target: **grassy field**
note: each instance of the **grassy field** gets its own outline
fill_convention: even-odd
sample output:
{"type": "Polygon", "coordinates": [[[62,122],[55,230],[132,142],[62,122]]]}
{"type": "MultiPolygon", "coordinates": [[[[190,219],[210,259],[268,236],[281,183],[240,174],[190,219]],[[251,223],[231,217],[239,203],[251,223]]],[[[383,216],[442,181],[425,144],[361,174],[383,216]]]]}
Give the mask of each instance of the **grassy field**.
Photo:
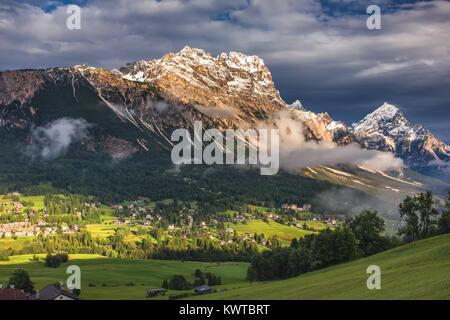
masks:
{"type": "MultiPolygon", "coordinates": [[[[249,264],[236,262],[216,263],[188,262],[156,260],[127,260],[107,258],[96,255],[70,255],[69,263],[54,269],[45,267],[42,259],[45,255],[40,255],[40,262],[30,260],[33,255],[12,256],[8,262],[0,262],[0,283],[5,284],[14,270],[21,268],[27,270],[38,289],[61,280],[67,279],[66,266],[72,264],[80,266],[82,274],[82,299],[145,299],[145,293],[147,289],[160,287],[163,280],[175,274],[182,274],[190,281],[194,280],[194,270],[210,271],[222,277],[223,285],[215,287],[222,291],[208,295],[191,297],[197,299],[379,299],[450,299],[450,235],[443,235],[399,247],[373,256],[305,274],[295,278],[277,281],[250,283],[244,280],[249,264]],[[367,290],[366,283],[368,276],[366,270],[369,265],[378,265],[381,269],[381,290],[367,290]]],[[[151,299],[167,299],[170,294],[179,294],[185,291],[169,291],[166,296],[151,299]]]]}
{"type": "MultiPolygon", "coordinates": [[[[44,196],[24,196],[22,195],[18,197],[20,201],[31,202],[34,204],[31,207],[39,210],[43,208],[44,208],[44,196]]],[[[9,203],[7,202],[12,203],[14,202],[12,198],[4,195],[0,196],[0,204],[9,203]]],[[[63,195],[58,195],[61,196],[63,195]]]]}
{"type": "MultiPolygon", "coordinates": [[[[128,235],[125,236],[124,240],[129,243],[141,242],[144,237],[135,234],[130,231],[136,231],[138,227],[132,226],[115,225],[95,224],[86,224],[86,230],[91,233],[94,238],[106,238],[115,234],[115,230],[121,228],[128,230],[128,235]]],[[[152,236],[152,241],[156,242],[156,238],[155,240],[152,236]]],[[[142,228],[147,228],[146,226],[142,228]]]]}
{"type": "Polygon", "coordinates": [[[230,223],[230,227],[237,231],[239,233],[256,233],[260,234],[263,233],[265,237],[276,236],[281,240],[289,242],[294,238],[300,238],[313,232],[304,230],[299,228],[283,225],[274,221],[270,221],[267,223],[261,220],[256,220],[250,222],[246,224],[241,223],[236,225],[230,223]]]}
{"type": "Polygon", "coordinates": [[[11,248],[16,249],[20,249],[24,247],[26,245],[31,244],[33,238],[27,238],[23,237],[25,238],[19,238],[16,240],[10,238],[6,239],[0,239],[0,251],[3,250],[11,248]]]}
{"type": "Polygon", "coordinates": [[[447,234],[405,245],[373,256],[305,274],[295,278],[278,281],[253,283],[253,285],[238,289],[197,297],[203,299],[333,299],[450,299],[450,234],[447,234]],[[369,265],[378,265],[381,270],[381,290],[368,290],[366,284],[369,274],[366,274],[366,270],[369,265]]]}
{"type": "Polygon", "coordinates": [[[304,223],[306,223],[307,227],[313,228],[316,230],[323,230],[328,228],[333,229],[335,228],[333,227],[331,227],[324,223],[320,221],[315,221],[310,220],[306,221],[297,221],[303,224],[304,223]]]}
{"type": "MultiPolygon", "coordinates": [[[[182,274],[190,281],[194,280],[194,272],[197,268],[203,271],[211,271],[222,278],[223,287],[232,287],[236,284],[244,281],[249,264],[234,262],[211,263],[158,260],[132,260],[108,258],[96,255],[70,255],[69,263],[56,268],[45,267],[42,259],[45,255],[40,255],[40,262],[30,261],[32,255],[12,256],[8,262],[0,262],[0,283],[6,284],[13,271],[20,268],[28,271],[37,289],[41,289],[47,285],[52,284],[60,280],[65,281],[68,276],[66,272],[67,265],[78,265],[81,269],[81,280],[82,284],[81,293],[81,299],[145,299],[146,289],[160,288],[163,280],[167,279],[176,274],[182,274]],[[94,284],[95,287],[88,286],[94,284]],[[126,285],[131,283],[135,285],[126,285]]],[[[166,296],[161,298],[167,299],[170,294],[179,294],[183,291],[170,291],[166,296]]]]}
{"type": "Polygon", "coordinates": [[[105,238],[114,235],[115,231],[118,227],[117,225],[94,224],[93,224],[87,224],[86,226],[86,230],[91,233],[92,237],[105,238]]]}

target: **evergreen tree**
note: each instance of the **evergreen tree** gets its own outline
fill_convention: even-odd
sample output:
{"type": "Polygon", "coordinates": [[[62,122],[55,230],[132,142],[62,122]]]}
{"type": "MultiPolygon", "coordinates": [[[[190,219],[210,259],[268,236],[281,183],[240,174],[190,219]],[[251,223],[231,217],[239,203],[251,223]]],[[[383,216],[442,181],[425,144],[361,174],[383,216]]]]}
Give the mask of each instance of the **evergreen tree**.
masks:
{"type": "Polygon", "coordinates": [[[17,269],[10,278],[9,281],[9,286],[14,285],[16,290],[17,289],[24,290],[25,292],[32,293],[34,286],[33,282],[30,279],[28,272],[22,269],[17,269]]]}

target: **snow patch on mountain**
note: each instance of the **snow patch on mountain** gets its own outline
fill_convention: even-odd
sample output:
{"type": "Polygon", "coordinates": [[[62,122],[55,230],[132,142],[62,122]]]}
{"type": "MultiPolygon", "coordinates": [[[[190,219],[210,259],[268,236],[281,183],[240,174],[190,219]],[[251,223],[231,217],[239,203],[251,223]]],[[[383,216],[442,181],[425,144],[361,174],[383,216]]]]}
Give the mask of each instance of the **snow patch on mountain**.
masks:
{"type": "Polygon", "coordinates": [[[450,147],[441,141],[434,137],[432,133],[420,124],[412,125],[406,118],[399,108],[386,102],[373,112],[367,115],[364,119],[357,123],[353,123],[350,129],[358,141],[367,148],[393,152],[398,156],[402,158],[408,163],[414,165],[427,163],[433,160],[441,160],[446,161],[450,160],[450,147]]]}

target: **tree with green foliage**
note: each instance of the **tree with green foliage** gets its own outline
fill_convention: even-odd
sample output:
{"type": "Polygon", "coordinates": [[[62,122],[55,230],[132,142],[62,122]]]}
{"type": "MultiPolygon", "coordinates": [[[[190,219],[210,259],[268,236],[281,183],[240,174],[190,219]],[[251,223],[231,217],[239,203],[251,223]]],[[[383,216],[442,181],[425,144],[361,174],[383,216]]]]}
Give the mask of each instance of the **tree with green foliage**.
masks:
{"type": "Polygon", "coordinates": [[[34,288],[34,284],[31,280],[29,275],[28,272],[22,269],[17,269],[10,278],[9,281],[9,286],[14,285],[16,290],[17,289],[24,290],[25,292],[32,293],[32,292],[34,288]]]}
{"type": "Polygon", "coordinates": [[[352,231],[347,228],[339,228],[335,230],[327,229],[320,232],[313,240],[309,248],[311,252],[311,262],[313,269],[322,268],[342,262],[351,260],[357,256],[357,241],[352,231]]]}
{"type": "Polygon", "coordinates": [[[435,208],[431,190],[413,197],[407,196],[405,200],[399,205],[400,217],[405,220],[406,225],[399,229],[399,234],[404,235],[406,241],[414,241],[426,238],[434,234],[436,221],[432,218],[439,214],[439,211],[435,208]]]}
{"type": "Polygon", "coordinates": [[[253,282],[253,281],[257,280],[257,274],[255,270],[253,269],[255,268],[249,267],[247,271],[247,277],[246,277],[249,282],[250,280],[251,286],[253,282]]]}
{"type": "Polygon", "coordinates": [[[450,233],[450,190],[448,194],[448,198],[446,201],[446,210],[443,211],[441,216],[438,222],[438,230],[440,234],[450,233]]]}
{"type": "Polygon", "coordinates": [[[207,272],[206,275],[207,282],[209,286],[220,285],[221,283],[221,278],[210,272],[207,272]]]}
{"type": "Polygon", "coordinates": [[[346,220],[345,224],[354,234],[359,243],[358,246],[359,255],[364,256],[371,255],[386,250],[390,247],[389,240],[380,234],[385,231],[385,224],[383,219],[378,216],[376,211],[363,210],[360,214],[355,217],[346,220]]]}
{"type": "Polygon", "coordinates": [[[337,228],[336,230],[326,229],[321,231],[317,234],[310,234],[301,239],[297,240],[297,247],[292,246],[288,247],[273,247],[272,250],[265,250],[259,254],[255,255],[251,261],[251,265],[248,271],[251,277],[261,281],[279,279],[283,279],[296,276],[300,274],[350,260],[356,257],[358,243],[352,231],[348,228],[337,228]]]}
{"type": "Polygon", "coordinates": [[[192,285],[187,281],[183,275],[174,275],[168,284],[168,289],[173,290],[185,290],[192,289],[192,285]]]}
{"type": "Polygon", "coordinates": [[[200,286],[205,284],[206,283],[205,279],[203,275],[199,275],[201,276],[197,278],[194,282],[194,287],[200,286]]]}
{"type": "Polygon", "coordinates": [[[294,238],[291,240],[290,247],[295,248],[299,247],[298,246],[298,242],[296,238],[294,238]]]}
{"type": "Polygon", "coordinates": [[[200,269],[196,269],[194,274],[197,278],[202,276],[202,273],[200,269]]]}
{"type": "Polygon", "coordinates": [[[45,262],[45,266],[50,267],[56,268],[57,267],[62,263],[66,263],[68,261],[68,257],[67,253],[59,253],[54,255],[48,254],[46,257],[45,262]]]}
{"type": "Polygon", "coordinates": [[[162,288],[167,290],[168,288],[168,283],[167,279],[164,279],[162,283],[162,288]]]}

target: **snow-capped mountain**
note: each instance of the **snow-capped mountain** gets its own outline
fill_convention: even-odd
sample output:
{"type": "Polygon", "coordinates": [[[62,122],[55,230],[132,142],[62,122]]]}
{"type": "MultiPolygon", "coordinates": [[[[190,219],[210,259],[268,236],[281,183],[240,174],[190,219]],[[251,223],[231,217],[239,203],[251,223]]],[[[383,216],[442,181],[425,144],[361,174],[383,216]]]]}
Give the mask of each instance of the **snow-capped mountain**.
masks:
{"type": "MultiPolygon", "coordinates": [[[[93,123],[101,119],[106,127],[117,120],[138,130],[131,140],[129,132],[118,124],[114,124],[112,133],[104,129],[105,137],[98,137],[97,141],[109,141],[109,150],[119,137],[123,146],[126,140],[131,143],[128,149],[136,147],[148,150],[149,134],[161,138],[162,143],[171,143],[168,135],[174,127],[190,127],[194,120],[202,120],[205,124],[224,129],[230,127],[249,128],[259,121],[268,119],[273,112],[289,111],[292,118],[302,123],[305,137],[310,140],[326,140],[341,145],[358,141],[367,148],[393,152],[411,164],[444,161],[449,158],[449,147],[437,139],[426,129],[420,125],[412,126],[397,108],[387,103],[350,128],[345,123],[333,120],[328,113],[315,113],[306,109],[299,100],[289,105],[281,97],[272,79],[271,73],[261,58],[236,52],[222,53],[214,57],[203,50],[186,46],[180,52],[167,54],[160,58],[128,63],[118,70],[109,70],[87,66],[76,66],[68,68],[54,68],[35,70],[20,70],[0,72],[0,128],[25,129],[50,121],[52,115],[93,117],[93,123]],[[99,115],[99,111],[111,113],[99,115]]],[[[96,150],[94,141],[85,144],[96,150]]]]}
{"type": "Polygon", "coordinates": [[[215,58],[201,49],[192,48],[185,46],[180,52],[166,54],[161,58],[129,63],[118,70],[124,79],[135,81],[150,83],[158,88],[167,99],[175,99],[177,103],[201,105],[208,108],[221,108],[229,110],[233,108],[236,116],[240,115],[243,107],[249,107],[253,113],[275,111],[285,107],[285,103],[282,99],[272,80],[271,73],[265,65],[263,59],[256,56],[248,56],[238,52],[222,53],[215,58]]]}
{"type": "Polygon", "coordinates": [[[201,112],[208,114],[228,114],[228,121],[221,117],[220,121],[226,123],[230,121],[237,125],[258,119],[264,119],[267,114],[283,110],[293,110],[298,120],[303,122],[305,134],[308,139],[325,140],[342,144],[355,141],[343,123],[335,123],[327,113],[318,114],[305,110],[299,100],[289,105],[282,99],[273,82],[271,74],[261,58],[254,56],[248,56],[238,52],[221,53],[217,57],[213,57],[202,49],[192,48],[185,46],[180,52],[168,54],[159,59],[129,63],[115,72],[125,79],[140,82],[149,83],[156,86],[165,99],[184,104],[202,105],[201,112]],[[211,108],[206,111],[203,107],[211,108]]]}
{"type": "Polygon", "coordinates": [[[354,142],[356,141],[344,122],[333,120],[328,113],[319,113],[317,114],[304,108],[299,100],[297,100],[289,106],[291,111],[295,114],[296,118],[304,124],[306,130],[305,131],[306,138],[317,140],[324,140],[342,145],[354,142]]]}
{"type": "Polygon", "coordinates": [[[15,107],[0,108],[0,126],[5,126],[25,128],[38,116],[39,110],[33,100],[42,93],[51,90],[61,92],[63,87],[70,91],[71,97],[78,104],[80,99],[79,92],[83,92],[83,88],[88,88],[121,119],[127,120],[144,130],[148,129],[161,135],[166,128],[177,126],[189,127],[195,119],[201,119],[207,124],[214,124],[220,128],[235,126],[246,128],[256,122],[267,118],[271,113],[286,110],[292,110],[295,118],[303,122],[304,133],[308,139],[333,141],[342,145],[352,141],[351,136],[344,124],[335,122],[327,113],[316,114],[301,107],[299,100],[290,106],[281,97],[263,60],[256,56],[248,56],[238,52],[221,53],[215,58],[203,50],[186,46],[180,52],[167,54],[160,58],[128,63],[120,69],[107,70],[88,66],[76,66],[68,68],[54,68],[39,70],[23,70],[0,72],[0,105],[15,107]],[[23,112],[9,112],[18,108],[23,112]],[[33,112],[27,112],[31,105],[33,112]]]}
{"type": "Polygon", "coordinates": [[[450,160],[450,147],[438,139],[428,130],[420,124],[413,125],[409,122],[401,111],[395,106],[386,102],[373,112],[367,115],[364,119],[357,123],[352,124],[351,131],[359,142],[368,149],[374,149],[393,152],[398,156],[405,160],[406,163],[413,166],[450,160]]]}

